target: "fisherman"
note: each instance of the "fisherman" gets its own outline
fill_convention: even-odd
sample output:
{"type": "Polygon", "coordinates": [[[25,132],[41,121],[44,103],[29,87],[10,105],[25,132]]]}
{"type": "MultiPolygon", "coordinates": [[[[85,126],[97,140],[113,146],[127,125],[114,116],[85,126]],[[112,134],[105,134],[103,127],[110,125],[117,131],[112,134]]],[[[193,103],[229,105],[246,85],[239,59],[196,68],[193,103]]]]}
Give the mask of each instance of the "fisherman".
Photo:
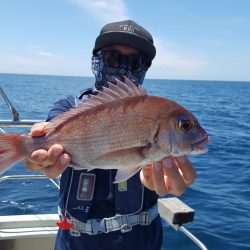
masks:
{"type": "MultiPolygon", "coordinates": [[[[90,171],[69,167],[70,156],[64,153],[62,145],[55,144],[48,150],[38,150],[33,152],[30,158],[25,161],[28,169],[32,171],[41,171],[50,178],[54,178],[60,175],[59,213],[61,220],[58,224],[59,228],[55,244],[55,250],[78,249],[91,249],[128,250],[149,249],[156,250],[161,249],[162,241],[162,225],[157,209],[157,202],[158,196],[168,194],[181,195],[188,186],[194,181],[196,174],[189,160],[185,157],[168,157],[159,162],[146,166],[138,173],[126,181],[117,184],[113,183],[117,170],[108,170],[96,169],[90,171]]],[[[115,83],[115,78],[123,80],[124,75],[137,85],[142,85],[146,73],[156,55],[156,51],[151,34],[145,29],[132,20],[126,20],[105,25],[96,39],[92,59],[92,69],[96,79],[95,88],[85,89],[77,98],[71,97],[57,101],[48,116],[47,122],[64,112],[84,102],[89,96],[102,88],[108,82],[115,83]]],[[[32,128],[31,133],[34,137],[43,135],[46,123],[37,123],[32,128]]]]}

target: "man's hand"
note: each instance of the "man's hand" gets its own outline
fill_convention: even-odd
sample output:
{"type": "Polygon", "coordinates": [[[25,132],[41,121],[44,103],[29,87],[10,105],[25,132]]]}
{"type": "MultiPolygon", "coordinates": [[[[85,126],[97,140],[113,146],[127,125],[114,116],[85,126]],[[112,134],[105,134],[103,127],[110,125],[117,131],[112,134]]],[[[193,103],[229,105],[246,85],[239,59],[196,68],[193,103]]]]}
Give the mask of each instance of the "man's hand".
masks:
{"type": "Polygon", "coordinates": [[[172,194],[177,196],[181,195],[190,184],[194,181],[196,177],[196,173],[190,162],[187,157],[183,156],[181,157],[169,157],[165,158],[160,162],[148,165],[142,168],[140,175],[141,181],[145,187],[156,192],[160,196],[167,194],[172,194]]]}
{"type": "MultiPolygon", "coordinates": [[[[62,146],[58,144],[54,144],[48,151],[43,149],[40,149],[33,152],[30,157],[24,161],[28,170],[33,171],[40,171],[45,174],[48,178],[54,178],[58,176],[65,170],[68,165],[70,161],[70,159],[69,155],[65,154],[62,146]]],[[[46,122],[42,122],[40,123],[34,124],[32,128],[31,129],[31,136],[36,137],[44,135],[45,133],[44,129],[48,123],[46,122]]]]}

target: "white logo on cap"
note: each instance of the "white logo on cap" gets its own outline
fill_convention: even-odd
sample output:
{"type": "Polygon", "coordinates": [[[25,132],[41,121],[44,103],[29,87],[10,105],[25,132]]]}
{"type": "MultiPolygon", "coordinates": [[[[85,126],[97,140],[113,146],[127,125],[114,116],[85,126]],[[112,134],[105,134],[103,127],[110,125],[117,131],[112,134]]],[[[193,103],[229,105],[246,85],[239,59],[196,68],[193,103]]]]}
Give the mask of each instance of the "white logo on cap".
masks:
{"type": "Polygon", "coordinates": [[[138,28],[133,26],[134,25],[128,25],[124,24],[126,25],[120,25],[121,28],[122,26],[123,31],[126,31],[134,33],[135,31],[136,30],[140,30],[138,28]]]}

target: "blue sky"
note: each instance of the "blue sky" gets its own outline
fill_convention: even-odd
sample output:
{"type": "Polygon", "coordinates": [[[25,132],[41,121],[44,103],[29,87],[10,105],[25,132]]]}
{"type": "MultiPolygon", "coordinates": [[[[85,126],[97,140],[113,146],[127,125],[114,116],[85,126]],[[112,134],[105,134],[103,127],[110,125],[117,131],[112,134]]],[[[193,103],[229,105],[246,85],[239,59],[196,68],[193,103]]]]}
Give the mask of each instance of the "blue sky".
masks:
{"type": "Polygon", "coordinates": [[[95,39],[102,27],[108,22],[132,19],[149,30],[153,36],[157,50],[157,55],[148,73],[146,78],[181,79],[221,80],[235,80],[250,81],[250,0],[211,0],[207,1],[193,0],[159,0],[153,1],[115,0],[3,0],[0,4],[0,73],[21,73],[59,75],[71,75],[92,76],[90,65],[91,54],[95,39]]]}

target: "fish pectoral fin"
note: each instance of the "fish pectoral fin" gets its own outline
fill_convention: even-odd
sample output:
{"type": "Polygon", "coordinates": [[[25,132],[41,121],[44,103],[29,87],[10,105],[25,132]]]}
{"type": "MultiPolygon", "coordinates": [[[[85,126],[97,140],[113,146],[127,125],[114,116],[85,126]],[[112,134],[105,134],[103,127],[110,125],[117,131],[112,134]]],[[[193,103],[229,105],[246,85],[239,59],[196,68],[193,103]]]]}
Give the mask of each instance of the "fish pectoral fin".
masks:
{"type": "Polygon", "coordinates": [[[127,180],[139,171],[142,167],[140,166],[138,167],[126,169],[119,169],[117,172],[115,179],[113,183],[115,184],[116,183],[122,182],[127,180]]]}
{"type": "Polygon", "coordinates": [[[118,183],[124,181],[128,179],[138,172],[144,164],[144,158],[141,152],[144,147],[134,147],[136,148],[131,148],[127,149],[119,150],[112,152],[107,153],[98,158],[97,160],[105,165],[109,165],[111,168],[113,167],[118,170],[115,179],[114,183],[118,183]],[[138,166],[136,167],[130,167],[132,166],[138,166]]]}
{"type": "Polygon", "coordinates": [[[103,162],[103,164],[110,165],[116,164],[116,166],[124,169],[130,166],[139,165],[137,164],[144,161],[143,155],[141,154],[142,150],[145,147],[134,147],[136,148],[125,149],[111,152],[104,154],[96,159],[100,162],[103,162]]]}

